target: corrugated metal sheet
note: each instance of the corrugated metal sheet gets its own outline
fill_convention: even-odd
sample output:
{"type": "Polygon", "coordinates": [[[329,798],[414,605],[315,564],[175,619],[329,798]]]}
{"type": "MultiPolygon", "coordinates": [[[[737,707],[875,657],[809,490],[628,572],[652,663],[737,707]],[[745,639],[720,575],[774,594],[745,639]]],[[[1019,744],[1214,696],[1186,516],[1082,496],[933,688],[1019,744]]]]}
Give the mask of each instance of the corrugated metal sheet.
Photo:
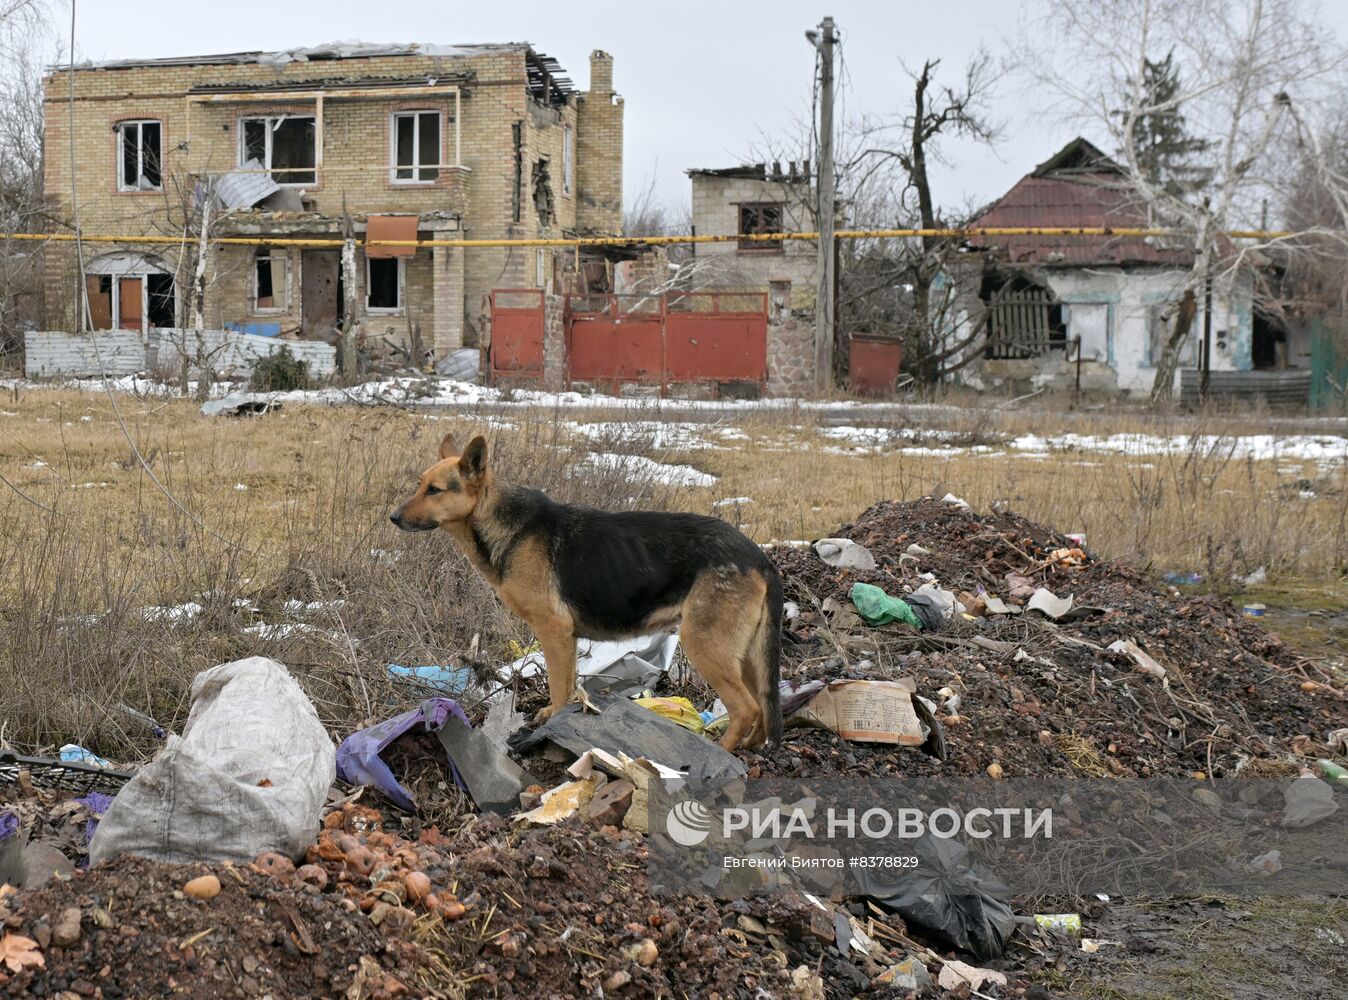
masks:
{"type": "MultiPolygon", "coordinates": [[[[1245,371],[1211,371],[1207,401],[1215,403],[1250,403],[1262,398],[1268,406],[1276,408],[1305,408],[1310,400],[1311,369],[1272,369],[1245,371]]],[[[1181,404],[1187,407],[1198,406],[1201,372],[1196,369],[1183,369],[1181,373],[1180,396],[1181,404]]]]}
{"type": "Polygon", "coordinates": [[[265,173],[260,162],[255,159],[249,159],[239,170],[227,172],[217,178],[214,189],[217,198],[227,209],[238,209],[249,208],[281,189],[269,174],[265,173]]]}
{"type": "MultiPolygon", "coordinates": [[[[989,209],[971,223],[971,227],[1107,227],[1130,228],[1148,226],[1146,214],[1136,203],[1136,196],[1124,187],[1119,176],[1108,173],[1073,173],[1058,175],[1027,175],[989,209]]],[[[1172,240],[1153,237],[1074,236],[1004,236],[970,238],[969,244],[978,249],[999,251],[1012,263],[1069,266],[1096,265],[1149,264],[1185,267],[1192,265],[1192,252],[1172,240]]]]}

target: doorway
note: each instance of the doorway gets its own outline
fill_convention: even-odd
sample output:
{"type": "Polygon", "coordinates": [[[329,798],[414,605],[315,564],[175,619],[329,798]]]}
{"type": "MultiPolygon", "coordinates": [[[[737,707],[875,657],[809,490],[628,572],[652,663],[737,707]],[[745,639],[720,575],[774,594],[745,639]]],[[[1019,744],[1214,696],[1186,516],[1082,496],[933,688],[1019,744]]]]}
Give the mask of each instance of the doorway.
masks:
{"type": "Polygon", "coordinates": [[[303,250],[301,261],[301,335],[306,339],[316,339],[336,343],[336,332],[342,313],[343,294],[339,250],[303,250]]]}

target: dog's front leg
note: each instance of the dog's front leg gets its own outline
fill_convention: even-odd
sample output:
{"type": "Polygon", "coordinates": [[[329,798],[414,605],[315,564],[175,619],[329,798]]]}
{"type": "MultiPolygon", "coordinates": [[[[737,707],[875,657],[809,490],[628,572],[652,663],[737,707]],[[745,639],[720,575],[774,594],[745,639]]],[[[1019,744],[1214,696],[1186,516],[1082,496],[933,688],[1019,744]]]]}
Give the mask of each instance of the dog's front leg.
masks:
{"type": "Polygon", "coordinates": [[[535,718],[535,723],[542,723],[551,717],[570,701],[576,689],[576,640],[574,635],[568,631],[564,634],[559,630],[555,633],[539,636],[546,664],[550,705],[539,711],[535,718]]]}

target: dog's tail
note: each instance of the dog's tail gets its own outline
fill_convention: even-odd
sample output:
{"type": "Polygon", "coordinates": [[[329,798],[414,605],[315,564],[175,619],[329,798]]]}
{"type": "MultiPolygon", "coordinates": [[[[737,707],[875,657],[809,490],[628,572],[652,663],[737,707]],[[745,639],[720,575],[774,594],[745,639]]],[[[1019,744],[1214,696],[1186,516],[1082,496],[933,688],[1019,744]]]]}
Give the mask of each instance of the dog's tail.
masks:
{"type": "Polygon", "coordinates": [[[750,655],[752,670],[753,689],[764,715],[768,741],[772,743],[780,742],[783,730],[779,685],[781,646],[781,624],[783,612],[783,590],[780,574],[770,562],[762,571],[767,587],[762,610],[750,655]]]}

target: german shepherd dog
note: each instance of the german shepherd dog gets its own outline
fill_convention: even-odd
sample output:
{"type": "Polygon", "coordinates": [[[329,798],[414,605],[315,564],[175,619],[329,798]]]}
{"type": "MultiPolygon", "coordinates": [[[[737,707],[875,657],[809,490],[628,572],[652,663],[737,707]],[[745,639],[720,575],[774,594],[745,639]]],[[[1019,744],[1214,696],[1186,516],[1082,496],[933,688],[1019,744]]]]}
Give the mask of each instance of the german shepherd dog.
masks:
{"type": "Polygon", "coordinates": [[[497,482],[488,466],[486,439],[477,435],[462,452],[448,435],[440,445],[439,460],[422,474],[415,494],[389,516],[404,531],[445,530],[509,608],[534,629],[546,660],[550,704],[534,720],[542,723],[572,700],[576,685],[576,643],[578,638],[609,640],[639,636],[681,624],[681,642],[688,660],[725,703],[729,724],[720,745],[729,750],[780,740],[782,725],[778,691],[782,586],[774,565],[754,542],[722,520],[694,514],[638,511],[613,513],[554,502],[539,490],[497,482]]]}

